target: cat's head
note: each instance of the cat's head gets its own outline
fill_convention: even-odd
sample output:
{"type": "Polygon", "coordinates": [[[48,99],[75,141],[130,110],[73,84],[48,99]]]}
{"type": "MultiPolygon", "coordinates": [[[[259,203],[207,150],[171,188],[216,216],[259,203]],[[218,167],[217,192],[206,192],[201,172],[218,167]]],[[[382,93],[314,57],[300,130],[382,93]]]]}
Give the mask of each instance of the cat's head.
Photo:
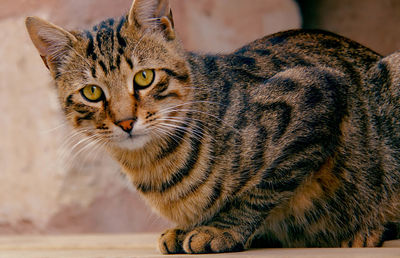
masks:
{"type": "Polygon", "coordinates": [[[104,21],[87,31],[67,31],[39,18],[28,17],[26,23],[29,35],[55,80],[63,110],[75,128],[89,136],[115,146],[126,149],[137,149],[157,138],[170,134],[184,116],[185,103],[191,101],[190,72],[185,57],[185,53],[175,35],[171,11],[167,0],[134,0],[129,14],[119,19],[111,19],[104,21]]]}

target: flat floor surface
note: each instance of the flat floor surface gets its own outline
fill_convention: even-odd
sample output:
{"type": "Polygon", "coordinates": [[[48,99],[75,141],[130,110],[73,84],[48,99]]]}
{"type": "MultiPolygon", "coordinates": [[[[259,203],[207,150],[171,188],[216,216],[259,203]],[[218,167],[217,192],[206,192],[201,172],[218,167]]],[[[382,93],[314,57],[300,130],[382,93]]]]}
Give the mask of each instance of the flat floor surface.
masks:
{"type": "MultiPolygon", "coordinates": [[[[69,258],[93,257],[96,258],[114,258],[149,257],[153,258],[166,257],[195,257],[192,255],[161,255],[156,248],[157,244],[158,234],[134,234],[130,235],[77,235],[55,236],[0,236],[0,258],[69,258]]],[[[330,258],[400,258],[400,240],[386,242],[382,248],[332,248],[270,249],[252,249],[244,252],[236,253],[201,255],[196,255],[196,257],[243,257],[250,258],[254,257],[283,258],[315,258],[313,257],[330,258]]]]}

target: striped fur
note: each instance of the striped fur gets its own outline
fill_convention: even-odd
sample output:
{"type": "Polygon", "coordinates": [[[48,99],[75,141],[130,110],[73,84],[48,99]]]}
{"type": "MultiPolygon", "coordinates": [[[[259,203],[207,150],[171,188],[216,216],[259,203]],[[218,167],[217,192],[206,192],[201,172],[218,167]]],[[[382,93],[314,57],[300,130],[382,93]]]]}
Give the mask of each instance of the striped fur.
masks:
{"type": "Polygon", "coordinates": [[[57,46],[64,55],[43,55],[55,80],[65,114],[75,127],[105,146],[122,167],[126,176],[156,211],[177,224],[177,228],[166,231],[160,238],[159,246],[162,253],[201,253],[238,251],[250,247],[253,242],[265,246],[300,247],[364,247],[379,246],[386,238],[395,237],[399,222],[400,162],[400,54],[396,53],[385,58],[351,40],[323,31],[292,30],[275,34],[258,40],[228,55],[202,55],[185,52],[173,31],[173,23],[167,1],[135,0],[129,16],[103,21],[90,30],[79,32],[67,32],[35,18],[28,18],[27,25],[33,41],[40,51],[49,42],[35,34],[42,27],[51,28],[62,39],[57,46]],[[98,103],[86,103],[80,94],[81,87],[94,84],[104,89],[105,99],[98,103]],[[145,69],[154,69],[157,77],[151,86],[139,90],[133,83],[133,75],[145,69]],[[118,123],[128,119],[134,121],[132,133],[118,127],[118,123]]]}

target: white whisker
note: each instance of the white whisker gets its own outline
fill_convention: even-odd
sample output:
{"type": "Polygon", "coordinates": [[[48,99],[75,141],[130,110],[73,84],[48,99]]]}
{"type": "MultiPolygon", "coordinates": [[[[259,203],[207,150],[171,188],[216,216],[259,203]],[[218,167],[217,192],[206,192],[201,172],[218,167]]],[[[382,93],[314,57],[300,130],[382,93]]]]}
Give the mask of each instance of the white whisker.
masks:
{"type": "MultiPolygon", "coordinates": [[[[231,125],[227,123],[223,120],[216,116],[203,111],[201,111],[190,109],[180,109],[176,110],[170,110],[167,112],[162,112],[157,114],[162,115],[167,114],[174,112],[179,112],[196,113],[205,115],[213,118],[220,122],[231,129],[236,133],[240,132],[239,131],[231,125]]],[[[210,121],[208,120],[206,120],[205,124],[210,123],[210,121]]]]}
{"type": "Polygon", "coordinates": [[[206,104],[221,105],[221,104],[217,102],[205,101],[190,101],[192,102],[188,102],[176,105],[166,108],[159,110],[160,113],[161,111],[161,113],[165,111],[167,111],[171,109],[175,109],[175,108],[189,105],[198,104],[206,104]]]}
{"type": "Polygon", "coordinates": [[[68,122],[63,122],[65,123],[62,123],[59,125],[53,128],[39,132],[42,134],[46,134],[51,133],[55,131],[61,129],[59,128],[63,128],[67,126],[68,122]]]}
{"type": "MultiPolygon", "coordinates": [[[[165,123],[159,123],[158,125],[163,127],[165,129],[175,129],[175,130],[183,132],[183,131],[186,132],[188,131],[187,128],[185,128],[171,124],[165,123]]],[[[205,135],[199,131],[193,128],[192,127],[192,131],[190,131],[191,135],[195,137],[195,139],[199,140],[200,141],[204,139],[205,139],[205,135]]],[[[209,136],[211,138],[208,134],[207,136],[209,136]]]]}
{"type": "Polygon", "coordinates": [[[135,46],[132,52],[132,56],[135,56],[136,55],[136,51],[138,47],[144,38],[145,34],[143,34],[138,41],[135,46]]]}
{"type": "Polygon", "coordinates": [[[178,144],[179,144],[179,141],[177,139],[181,140],[187,144],[190,145],[190,142],[183,136],[181,136],[174,134],[169,130],[165,128],[161,125],[154,127],[153,129],[158,131],[170,137],[178,144]]]}
{"type": "MultiPolygon", "coordinates": [[[[192,128],[194,130],[193,133],[197,136],[201,138],[204,137],[204,133],[199,132],[203,130],[206,128],[202,128],[197,125],[194,124],[192,128]]],[[[183,131],[188,131],[188,128],[182,127],[182,126],[164,122],[159,124],[167,125],[176,129],[185,130],[183,131]]],[[[160,121],[173,122],[182,122],[181,120],[173,119],[160,119],[160,121]]]]}

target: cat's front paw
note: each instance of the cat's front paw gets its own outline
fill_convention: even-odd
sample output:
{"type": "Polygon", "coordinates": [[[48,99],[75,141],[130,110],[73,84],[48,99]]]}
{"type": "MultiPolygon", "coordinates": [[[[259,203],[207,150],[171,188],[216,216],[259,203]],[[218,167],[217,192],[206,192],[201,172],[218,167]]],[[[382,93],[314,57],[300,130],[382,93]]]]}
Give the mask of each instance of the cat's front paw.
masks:
{"type": "Polygon", "coordinates": [[[185,253],[182,246],[186,232],[180,229],[169,229],[162,234],[159,239],[159,249],[161,253],[166,254],[181,254],[185,253]]]}
{"type": "Polygon", "coordinates": [[[231,252],[242,251],[244,247],[243,243],[239,240],[242,237],[237,233],[227,229],[223,230],[214,227],[204,226],[196,228],[188,233],[185,237],[183,244],[183,248],[186,253],[194,254],[207,253],[214,253],[231,252]]]}

